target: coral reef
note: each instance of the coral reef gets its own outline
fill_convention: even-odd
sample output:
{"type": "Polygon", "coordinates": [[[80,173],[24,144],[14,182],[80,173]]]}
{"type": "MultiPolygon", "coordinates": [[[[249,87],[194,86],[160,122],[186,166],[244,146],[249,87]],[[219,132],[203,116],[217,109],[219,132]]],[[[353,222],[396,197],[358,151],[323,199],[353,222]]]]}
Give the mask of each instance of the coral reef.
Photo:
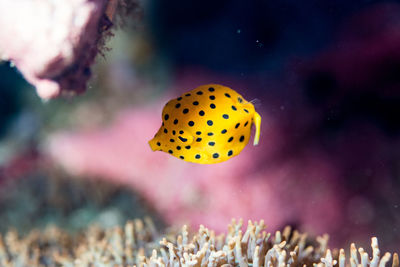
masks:
{"type": "Polygon", "coordinates": [[[95,56],[103,49],[105,37],[110,36],[110,29],[113,24],[115,14],[126,14],[132,12],[138,5],[138,1],[110,0],[75,0],[53,1],[26,1],[0,1],[0,60],[11,61],[22,73],[28,82],[35,86],[40,97],[47,99],[56,97],[63,93],[68,94],[79,93],[86,90],[86,84],[91,75],[90,68],[94,61],[95,56]]]}
{"type": "Polygon", "coordinates": [[[150,219],[137,220],[127,222],[123,228],[117,227],[110,229],[104,229],[94,226],[76,236],[69,235],[57,228],[48,228],[43,232],[33,231],[24,237],[19,237],[17,232],[12,230],[0,237],[0,266],[8,267],[27,266],[143,266],[191,266],[195,267],[204,266],[238,266],[242,267],[253,266],[285,266],[292,267],[296,266],[341,267],[349,266],[376,267],[390,266],[399,267],[398,253],[393,253],[393,260],[391,254],[387,252],[381,256],[377,238],[373,237],[371,241],[372,257],[361,247],[357,249],[353,242],[350,247],[350,253],[346,255],[345,250],[329,249],[328,244],[328,234],[311,239],[305,233],[301,233],[288,227],[284,228],[282,232],[278,231],[273,235],[265,231],[264,221],[256,222],[249,221],[246,230],[242,233],[242,221],[233,221],[228,227],[228,233],[218,235],[213,231],[201,225],[197,233],[189,230],[187,226],[183,226],[181,231],[172,230],[161,236],[150,219]]]}
{"type": "Polygon", "coordinates": [[[75,232],[85,228],[89,225],[95,223],[103,227],[108,227],[124,224],[129,218],[146,216],[151,217],[159,229],[163,229],[163,224],[159,217],[138,194],[131,190],[118,185],[92,178],[82,178],[72,177],[55,169],[38,169],[38,163],[28,167],[22,164],[17,165],[14,169],[0,169],[0,233],[4,233],[11,226],[21,234],[25,234],[33,228],[42,229],[49,225],[54,225],[70,232],[75,232]],[[28,173],[21,173],[17,168],[30,169],[28,173]]]}

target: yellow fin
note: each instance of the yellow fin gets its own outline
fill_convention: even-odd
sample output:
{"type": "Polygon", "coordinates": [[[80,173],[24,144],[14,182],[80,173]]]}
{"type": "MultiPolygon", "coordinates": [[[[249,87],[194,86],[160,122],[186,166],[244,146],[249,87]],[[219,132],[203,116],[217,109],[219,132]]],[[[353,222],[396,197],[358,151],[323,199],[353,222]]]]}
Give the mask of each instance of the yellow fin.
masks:
{"type": "Polygon", "coordinates": [[[256,132],[255,133],[253,145],[258,145],[260,136],[261,119],[261,116],[256,112],[254,112],[254,118],[253,116],[254,122],[254,124],[256,128],[256,132]]]}

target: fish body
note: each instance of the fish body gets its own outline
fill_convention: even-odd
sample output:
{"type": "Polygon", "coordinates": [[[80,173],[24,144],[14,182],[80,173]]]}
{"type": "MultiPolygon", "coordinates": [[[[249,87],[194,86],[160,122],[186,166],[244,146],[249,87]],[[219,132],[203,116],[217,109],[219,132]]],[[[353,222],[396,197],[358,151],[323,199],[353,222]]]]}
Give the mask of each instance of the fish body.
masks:
{"type": "Polygon", "coordinates": [[[235,91],[225,86],[214,84],[209,84],[200,86],[182,95],[175,99],[170,100],[164,107],[162,113],[162,125],[152,140],[149,141],[150,146],[153,151],[162,151],[186,161],[202,164],[212,164],[225,161],[239,154],[248,143],[251,135],[251,128],[254,123],[256,130],[254,141],[254,145],[258,144],[260,133],[261,116],[255,111],[253,104],[247,101],[239,94],[235,91]]]}

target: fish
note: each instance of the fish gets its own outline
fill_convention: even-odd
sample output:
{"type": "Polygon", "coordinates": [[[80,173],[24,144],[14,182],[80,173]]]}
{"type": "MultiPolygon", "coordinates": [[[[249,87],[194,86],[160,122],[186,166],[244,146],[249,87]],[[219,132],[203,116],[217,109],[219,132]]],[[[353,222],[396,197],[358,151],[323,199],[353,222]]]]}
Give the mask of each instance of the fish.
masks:
{"type": "Polygon", "coordinates": [[[194,163],[203,164],[213,164],[223,162],[239,154],[249,142],[253,125],[255,126],[255,132],[253,145],[258,145],[260,137],[261,117],[255,110],[254,105],[250,102],[245,100],[241,95],[231,88],[218,84],[203,85],[183,94],[178,97],[167,102],[162,111],[162,124],[155,136],[149,142],[150,148],[154,151],[163,151],[182,160],[194,163]]]}

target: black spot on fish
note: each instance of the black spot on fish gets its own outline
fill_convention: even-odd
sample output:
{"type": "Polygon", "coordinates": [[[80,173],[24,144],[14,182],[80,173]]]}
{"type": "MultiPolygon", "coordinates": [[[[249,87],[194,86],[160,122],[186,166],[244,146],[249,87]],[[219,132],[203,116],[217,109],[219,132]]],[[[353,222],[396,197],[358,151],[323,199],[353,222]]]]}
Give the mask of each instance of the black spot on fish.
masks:
{"type": "Polygon", "coordinates": [[[232,105],[231,109],[232,107],[232,110],[236,111],[238,109],[236,107],[232,105]]]}
{"type": "Polygon", "coordinates": [[[208,120],[207,123],[210,127],[211,126],[213,125],[213,121],[212,120],[208,120]]]}
{"type": "Polygon", "coordinates": [[[165,114],[164,119],[164,120],[168,120],[169,119],[169,115],[167,114],[165,114]]]}
{"type": "Polygon", "coordinates": [[[178,101],[182,100],[182,97],[178,97],[177,99],[178,101]]]}
{"type": "Polygon", "coordinates": [[[157,142],[157,146],[161,146],[161,143],[159,142],[157,142]]]}
{"type": "Polygon", "coordinates": [[[238,123],[235,125],[235,129],[237,129],[240,125],[240,123],[238,123]]]}
{"type": "Polygon", "coordinates": [[[248,121],[246,121],[246,124],[245,122],[244,126],[245,128],[248,124],[248,121]]]}
{"type": "Polygon", "coordinates": [[[164,129],[164,133],[168,133],[168,131],[165,127],[164,129]]]}
{"type": "Polygon", "coordinates": [[[198,138],[197,137],[196,142],[201,142],[202,138],[198,138]]]}
{"type": "Polygon", "coordinates": [[[190,146],[185,146],[186,149],[190,149],[192,147],[190,146]]]}
{"type": "Polygon", "coordinates": [[[173,151],[172,150],[168,150],[168,153],[173,154],[173,151]]]}
{"type": "Polygon", "coordinates": [[[214,95],[210,95],[209,98],[211,100],[215,100],[215,96],[214,95]]]}
{"type": "Polygon", "coordinates": [[[175,142],[175,140],[174,139],[170,139],[170,142],[175,142]]]}
{"type": "Polygon", "coordinates": [[[218,153],[214,153],[213,156],[213,158],[218,158],[219,156],[219,154],[218,153]]]}
{"type": "Polygon", "coordinates": [[[225,96],[229,98],[231,97],[230,94],[226,93],[225,92],[225,96]]]}
{"type": "Polygon", "coordinates": [[[206,135],[211,136],[215,135],[211,132],[210,132],[206,135]]]}
{"type": "Polygon", "coordinates": [[[242,135],[239,140],[241,142],[243,142],[245,138],[243,135],[242,135]]]}
{"type": "Polygon", "coordinates": [[[210,107],[211,109],[215,109],[216,108],[215,104],[211,103],[213,104],[210,104],[210,107]]]}
{"type": "Polygon", "coordinates": [[[225,119],[229,119],[229,115],[227,114],[223,114],[222,118],[223,117],[225,119]]]}
{"type": "Polygon", "coordinates": [[[189,111],[190,110],[186,108],[185,109],[184,108],[182,112],[184,113],[182,114],[187,114],[189,111]]]}
{"type": "Polygon", "coordinates": [[[200,104],[199,103],[198,101],[194,101],[193,104],[194,105],[196,106],[200,104]]]}
{"type": "Polygon", "coordinates": [[[203,93],[202,91],[199,91],[195,94],[200,95],[204,94],[203,93]]]}
{"type": "Polygon", "coordinates": [[[176,125],[178,123],[178,119],[175,119],[173,123],[176,125]]]}
{"type": "Polygon", "coordinates": [[[180,129],[179,134],[183,134],[184,132],[185,131],[181,130],[180,129]]]}
{"type": "Polygon", "coordinates": [[[180,136],[178,137],[182,142],[186,142],[187,140],[187,139],[180,136]]]}
{"type": "Polygon", "coordinates": [[[195,157],[196,159],[200,159],[201,156],[198,154],[196,154],[195,157]]]}
{"type": "Polygon", "coordinates": [[[208,143],[210,146],[214,146],[215,144],[215,142],[210,142],[208,143]]]}
{"type": "Polygon", "coordinates": [[[247,113],[248,113],[250,112],[246,109],[243,110],[247,113]]]}
{"type": "Polygon", "coordinates": [[[229,150],[227,155],[230,156],[232,156],[233,152],[232,150],[229,150]]]}
{"type": "Polygon", "coordinates": [[[225,129],[224,129],[220,132],[223,134],[224,134],[228,131],[225,129]]]}
{"type": "Polygon", "coordinates": [[[231,142],[233,139],[233,137],[230,137],[228,140],[228,142],[231,142]]]}
{"type": "Polygon", "coordinates": [[[180,156],[180,159],[184,159],[184,156],[180,156]]]}
{"type": "Polygon", "coordinates": [[[205,114],[206,113],[202,110],[198,112],[200,113],[199,114],[200,116],[204,116],[205,114]]]}
{"type": "Polygon", "coordinates": [[[212,87],[211,86],[208,90],[211,92],[215,91],[216,90],[212,87]]]}
{"type": "Polygon", "coordinates": [[[181,147],[179,146],[176,147],[177,150],[181,150],[181,147]]]}
{"type": "Polygon", "coordinates": [[[188,125],[192,127],[193,125],[194,127],[194,122],[193,121],[189,121],[188,124],[188,125]]]}
{"type": "Polygon", "coordinates": [[[182,104],[178,103],[175,105],[175,108],[179,108],[181,105],[182,104]]]}

